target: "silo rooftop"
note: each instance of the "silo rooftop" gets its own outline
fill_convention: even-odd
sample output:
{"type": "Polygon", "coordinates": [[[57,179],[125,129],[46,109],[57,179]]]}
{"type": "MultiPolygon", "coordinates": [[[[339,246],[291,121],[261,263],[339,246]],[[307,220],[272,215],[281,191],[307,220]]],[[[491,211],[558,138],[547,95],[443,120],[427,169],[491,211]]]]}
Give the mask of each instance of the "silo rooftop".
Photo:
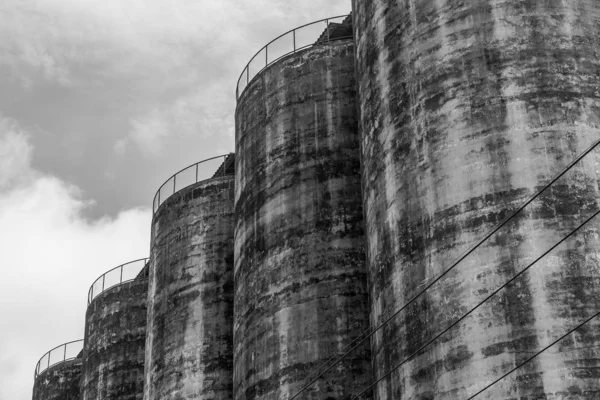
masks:
{"type": "Polygon", "coordinates": [[[137,279],[145,279],[147,276],[147,267],[149,259],[147,258],[142,258],[118,266],[109,270],[96,279],[90,287],[88,294],[88,305],[98,296],[102,293],[112,288],[137,279]]]}
{"type": "Polygon", "coordinates": [[[153,216],[160,206],[172,195],[190,186],[205,180],[212,179],[234,174],[234,163],[235,157],[234,152],[213,157],[200,161],[182,169],[174,174],[163,183],[157,191],[153,200],[153,216]]]}
{"type": "Polygon", "coordinates": [[[50,350],[42,356],[36,365],[34,376],[36,378],[43,373],[51,368],[61,365],[72,360],[81,359],[83,347],[83,339],[64,343],[50,350]]]}
{"type": "Polygon", "coordinates": [[[241,95],[250,82],[264,70],[271,65],[281,59],[289,55],[314,46],[337,40],[348,39],[353,37],[352,26],[352,14],[336,16],[312,22],[293,29],[280,35],[261,48],[251,59],[243,70],[238,80],[236,90],[236,99],[239,99],[241,95]]]}

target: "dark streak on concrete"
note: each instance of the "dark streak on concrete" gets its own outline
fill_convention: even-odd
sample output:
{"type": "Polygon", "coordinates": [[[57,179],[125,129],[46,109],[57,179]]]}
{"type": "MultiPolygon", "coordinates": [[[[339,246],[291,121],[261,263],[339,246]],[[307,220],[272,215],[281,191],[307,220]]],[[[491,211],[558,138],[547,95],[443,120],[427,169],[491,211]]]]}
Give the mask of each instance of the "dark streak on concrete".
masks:
{"type": "Polygon", "coordinates": [[[180,191],[165,201],[156,212],[152,226],[150,280],[150,294],[146,364],[145,400],[182,399],[205,399],[228,400],[233,398],[232,387],[233,354],[232,343],[233,311],[233,238],[234,224],[233,217],[234,189],[233,174],[200,182],[180,191]]]}
{"type": "Polygon", "coordinates": [[[83,359],[82,400],[140,400],[143,396],[143,382],[146,327],[146,302],[148,286],[148,279],[137,279],[108,289],[96,297],[87,308],[86,317],[83,359]]]}
{"type": "Polygon", "coordinates": [[[61,363],[51,367],[43,372],[35,379],[33,391],[33,400],[80,400],[80,381],[82,370],[82,359],[80,358],[61,363]]]}
{"type": "MultiPolygon", "coordinates": [[[[234,387],[236,399],[285,399],[296,393],[326,360],[335,355],[368,326],[367,278],[364,263],[364,238],[360,188],[360,172],[352,40],[339,40],[288,56],[270,66],[249,84],[239,100],[236,112],[236,202],[235,265],[235,310],[234,333],[235,354],[234,387]]],[[[302,395],[301,399],[343,399],[371,382],[370,352],[366,344],[302,395]]]]}
{"type": "MultiPolygon", "coordinates": [[[[372,320],[378,324],[412,297],[457,257],[600,137],[600,3],[596,1],[450,0],[353,0],[357,59],[362,162],[372,320]]],[[[378,399],[463,399],[600,309],[598,222],[554,253],[453,330],[378,386],[378,399]]],[[[375,375],[379,377],[480,301],[598,209],[600,160],[595,152],[468,259],[375,336],[373,343],[375,375]]],[[[595,378],[600,368],[600,336],[582,335],[573,346],[547,353],[479,397],[493,399],[595,399],[600,397],[600,382],[595,378]]]]}

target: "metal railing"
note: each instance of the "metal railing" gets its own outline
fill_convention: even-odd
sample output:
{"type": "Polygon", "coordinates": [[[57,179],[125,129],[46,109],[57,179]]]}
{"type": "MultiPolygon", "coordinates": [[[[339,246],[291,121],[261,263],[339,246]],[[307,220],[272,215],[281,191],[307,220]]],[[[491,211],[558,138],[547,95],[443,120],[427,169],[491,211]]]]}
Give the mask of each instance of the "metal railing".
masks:
{"type": "Polygon", "coordinates": [[[185,188],[201,181],[215,177],[227,175],[227,167],[226,162],[228,157],[232,156],[235,153],[230,153],[206,159],[186,167],[174,174],[162,184],[154,196],[153,203],[153,215],[163,202],[177,192],[185,188]],[[220,163],[222,158],[223,171],[219,171],[220,165],[210,161],[219,160],[220,163]]]}
{"type": "Polygon", "coordinates": [[[95,280],[93,284],[90,287],[88,294],[88,305],[99,295],[103,292],[115,286],[121,285],[121,284],[135,280],[138,275],[148,262],[148,258],[144,258],[136,260],[118,266],[108,271],[95,280]]]}
{"type": "Polygon", "coordinates": [[[281,35],[274,39],[258,51],[248,63],[240,75],[237,83],[236,92],[236,100],[240,95],[252,79],[259,74],[270,65],[282,58],[288,55],[307,48],[332,41],[352,38],[353,34],[339,35],[334,34],[336,29],[343,28],[341,23],[350,15],[344,15],[327,18],[306,24],[289,31],[281,35]]]}
{"type": "Polygon", "coordinates": [[[83,349],[83,339],[69,342],[60,345],[52,349],[42,356],[36,365],[34,375],[34,379],[38,377],[43,372],[54,366],[77,358],[83,349]]]}

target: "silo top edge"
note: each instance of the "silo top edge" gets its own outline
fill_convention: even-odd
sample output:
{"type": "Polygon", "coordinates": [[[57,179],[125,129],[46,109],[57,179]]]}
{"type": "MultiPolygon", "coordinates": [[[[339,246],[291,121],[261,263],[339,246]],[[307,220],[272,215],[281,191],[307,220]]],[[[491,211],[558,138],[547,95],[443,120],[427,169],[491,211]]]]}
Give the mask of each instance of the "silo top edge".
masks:
{"type": "Polygon", "coordinates": [[[100,275],[92,284],[88,292],[88,306],[91,304],[93,300],[103,293],[110,289],[135,280],[142,280],[147,278],[141,274],[149,261],[149,258],[141,258],[117,266],[100,275]]]}
{"type": "Polygon", "coordinates": [[[251,81],[261,74],[265,69],[274,63],[287,56],[312,47],[318,45],[344,39],[349,39],[353,38],[352,27],[352,14],[330,17],[312,22],[295,28],[280,35],[261,48],[250,60],[242,71],[238,79],[236,89],[236,100],[238,100],[251,81]],[[287,44],[289,50],[281,54],[277,53],[269,59],[269,47],[276,43],[279,45],[286,41],[291,41],[287,44]],[[259,62],[259,68],[258,72],[251,74],[251,68],[254,61],[259,62]],[[325,29],[319,34],[318,25],[325,22],[325,29]],[[307,35],[308,39],[301,40],[301,35],[307,35]]]}
{"type": "Polygon", "coordinates": [[[205,181],[222,177],[222,176],[233,175],[235,157],[235,153],[228,153],[206,159],[190,165],[178,171],[169,178],[160,186],[155,195],[153,201],[153,217],[156,213],[160,205],[166,201],[169,197],[182,190],[192,185],[205,181]],[[216,171],[210,173],[211,177],[203,179],[199,179],[199,166],[210,161],[219,159],[223,158],[222,164],[218,167],[216,171]],[[193,172],[195,168],[195,179],[191,180],[189,184],[185,185],[180,185],[177,189],[178,176],[180,182],[186,173],[193,172]],[[167,191],[166,196],[165,194],[161,195],[165,191],[167,191]]]}
{"type": "Polygon", "coordinates": [[[34,378],[35,380],[38,376],[56,366],[61,365],[73,360],[81,359],[81,353],[83,349],[83,339],[67,342],[57,346],[44,354],[38,361],[34,373],[34,378]],[[69,354],[77,354],[73,357],[67,357],[67,351],[70,349],[75,349],[69,351],[69,354]],[[56,361],[52,362],[53,357],[56,361]]]}

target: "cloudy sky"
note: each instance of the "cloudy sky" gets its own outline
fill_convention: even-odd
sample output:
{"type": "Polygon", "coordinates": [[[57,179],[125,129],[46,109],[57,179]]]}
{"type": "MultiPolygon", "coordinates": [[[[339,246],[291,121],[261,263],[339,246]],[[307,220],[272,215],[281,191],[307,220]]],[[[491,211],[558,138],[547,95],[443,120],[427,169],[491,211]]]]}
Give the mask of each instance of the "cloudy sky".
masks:
{"type": "Polygon", "coordinates": [[[350,0],[109,0],[1,0],[0,9],[0,248],[4,257],[0,287],[0,400],[30,400],[35,362],[49,349],[66,341],[82,338],[87,291],[94,278],[112,267],[148,255],[152,196],[161,183],[180,168],[209,157],[234,150],[235,83],[245,64],[258,49],[280,33],[308,22],[350,12],[350,0]]]}

